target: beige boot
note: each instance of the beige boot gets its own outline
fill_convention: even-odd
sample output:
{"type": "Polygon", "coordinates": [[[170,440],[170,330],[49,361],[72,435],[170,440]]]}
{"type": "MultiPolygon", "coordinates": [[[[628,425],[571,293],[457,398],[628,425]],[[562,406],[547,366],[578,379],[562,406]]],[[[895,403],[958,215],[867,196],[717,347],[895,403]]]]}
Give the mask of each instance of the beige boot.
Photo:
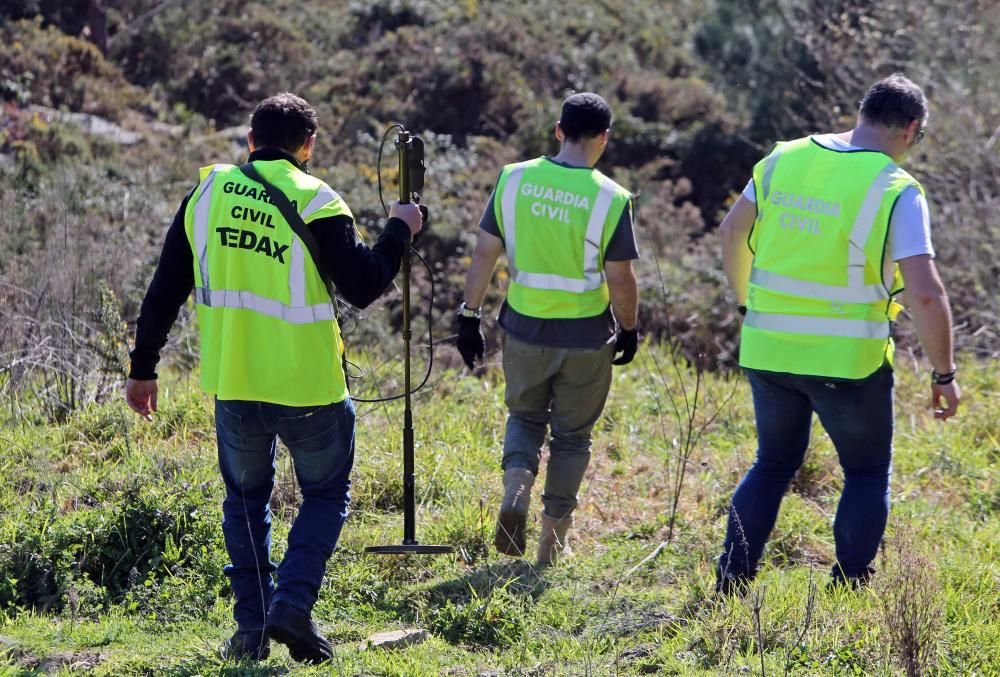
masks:
{"type": "Polygon", "coordinates": [[[526,468],[509,468],[503,473],[504,495],[497,523],[494,543],[499,552],[513,556],[521,556],[525,553],[526,543],[525,532],[531,491],[535,478],[534,474],[526,468]]]}
{"type": "Polygon", "coordinates": [[[537,566],[548,566],[561,557],[572,555],[568,542],[568,530],[573,524],[573,518],[572,514],[566,516],[561,519],[556,519],[548,516],[543,510],[541,514],[541,532],[537,554],[537,566]]]}

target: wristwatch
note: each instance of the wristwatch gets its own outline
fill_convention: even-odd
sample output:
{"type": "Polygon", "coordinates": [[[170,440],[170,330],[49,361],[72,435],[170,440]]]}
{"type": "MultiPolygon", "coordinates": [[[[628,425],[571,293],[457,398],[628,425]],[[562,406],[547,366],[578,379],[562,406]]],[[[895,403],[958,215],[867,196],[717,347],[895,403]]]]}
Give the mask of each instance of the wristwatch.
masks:
{"type": "Polygon", "coordinates": [[[481,308],[469,308],[463,300],[456,314],[461,317],[481,319],[481,308]]]}

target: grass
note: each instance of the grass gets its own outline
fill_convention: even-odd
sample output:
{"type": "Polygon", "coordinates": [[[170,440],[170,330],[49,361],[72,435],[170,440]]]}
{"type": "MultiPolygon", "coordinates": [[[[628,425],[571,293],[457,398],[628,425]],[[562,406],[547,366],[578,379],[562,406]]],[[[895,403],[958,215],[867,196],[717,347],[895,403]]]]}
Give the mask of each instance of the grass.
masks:
{"type": "MultiPolygon", "coordinates": [[[[11,424],[1,430],[0,511],[0,674],[58,673],[204,675],[340,674],[431,675],[719,674],[897,674],[905,671],[901,650],[916,643],[926,652],[921,665],[941,674],[999,674],[1000,486],[996,469],[1000,454],[1000,363],[967,364],[962,372],[966,398],[960,418],[941,425],[926,412],[927,380],[905,364],[898,371],[896,447],[891,525],[875,586],[856,593],[826,589],[833,548],[831,524],[841,482],[832,446],[818,427],[807,463],[784,502],[759,581],[745,600],[713,598],[712,562],[721,544],[727,500],[754,455],[754,430],[748,390],[743,380],[706,377],[703,396],[707,413],[737,392],[694,449],[680,496],[673,540],[667,540],[678,444],[682,437],[661,390],[694,378],[686,371],[659,378],[648,356],[617,369],[608,406],[595,431],[593,459],[581,492],[573,558],[544,572],[491,550],[492,527],[501,487],[498,467],[504,422],[502,380],[495,371],[482,378],[451,372],[437,375],[434,390],[416,396],[419,539],[456,545],[456,556],[392,558],[365,555],[363,547],[400,540],[400,405],[360,405],[353,511],[329,567],[315,617],[337,648],[330,665],[300,669],[280,646],[259,666],[222,662],[216,649],[231,631],[230,602],[221,569],[226,560],[220,530],[221,481],[217,477],[211,407],[188,376],[167,379],[154,422],[140,421],[119,402],[88,408],[58,427],[11,424]],[[397,651],[363,649],[366,636],[406,626],[429,629],[429,641],[397,651]]],[[[287,457],[280,462],[275,502],[275,559],[279,557],[298,499],[287,457]]]]}

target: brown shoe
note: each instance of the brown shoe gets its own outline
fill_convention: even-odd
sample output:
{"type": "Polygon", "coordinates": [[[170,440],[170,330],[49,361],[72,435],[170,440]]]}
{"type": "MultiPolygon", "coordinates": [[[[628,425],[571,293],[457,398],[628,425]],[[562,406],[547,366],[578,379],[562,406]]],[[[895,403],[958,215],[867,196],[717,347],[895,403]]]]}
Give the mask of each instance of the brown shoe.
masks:
{"type": "Polygon", "coordinates": [[[503,474],[504,494],[497,523],[494,542],[497,550],[501,553],[513,556],[523,556],[526,548],[526,527],[531,491],[535,478],[534,474],[526,468],[508,468],[503,474]]]}
{"type": "Polygon", "coordinates": [[[561,557],[566,557],[572,554],[568,541],[568,530],[573,524],[573,518],[572,514],[567,515],[560,519],[556,519],[548,516],[543,509],[541,513],[541,531],[536,558],[537,566],[548,566],[561,557]]]}

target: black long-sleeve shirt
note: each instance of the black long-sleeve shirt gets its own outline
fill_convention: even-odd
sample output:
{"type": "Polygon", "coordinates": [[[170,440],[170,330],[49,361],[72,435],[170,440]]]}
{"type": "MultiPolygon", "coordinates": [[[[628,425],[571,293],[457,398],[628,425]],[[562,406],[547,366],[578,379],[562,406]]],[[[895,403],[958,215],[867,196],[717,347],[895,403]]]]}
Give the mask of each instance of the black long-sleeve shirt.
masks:
{"type": "MultiPolygon", "coordinates": [[[[410,230],[404,221],[394,218],[388,220],[374,247],[370,248],[360,240],[352,218],[343,215],[318,219],[308,224],[319,248],[319,268],[335,285],[338,295],[354,306],[364,308],[380,296],[398,272],[402,257],[410,243],[410,230]]],[[[193,189],[183,200],[167,233],[156,270],[142,303],[136,327],[135,346],[131,353],[130,378],[145,380],[157,378],[155,370],[168,334],[181,308],[194,287],[194,256],[186,235],[184,214],[193,189]]],[[[260,149],[250,154],[249,161],[269,161],[286,160],[302,171],[302,167],[291,155],[275,149],[260,149]]]]}

